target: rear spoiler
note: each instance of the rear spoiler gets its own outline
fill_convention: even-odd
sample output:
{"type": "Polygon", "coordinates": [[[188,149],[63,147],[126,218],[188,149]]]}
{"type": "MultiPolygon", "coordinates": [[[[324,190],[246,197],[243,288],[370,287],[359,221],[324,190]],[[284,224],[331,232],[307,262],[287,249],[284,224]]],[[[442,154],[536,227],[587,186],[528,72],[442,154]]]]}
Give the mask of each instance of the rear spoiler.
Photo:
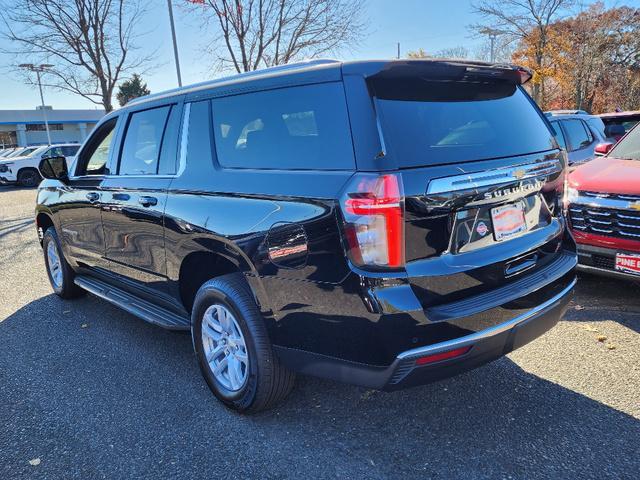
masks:
{"type": "Polygon", "coordinates": [[[509,64],[494,64],[490,63],[458,60],[398,60],[386,62],[379,71],[367,78],[373,80],[383,80],[400,79],[410,77],[419,77],[424,80],[436,82],[441,81],[472,82],[503,82],[516,85],[522,85],[529,81],[533,76],[531,71],[525,67],[509,64]]]}

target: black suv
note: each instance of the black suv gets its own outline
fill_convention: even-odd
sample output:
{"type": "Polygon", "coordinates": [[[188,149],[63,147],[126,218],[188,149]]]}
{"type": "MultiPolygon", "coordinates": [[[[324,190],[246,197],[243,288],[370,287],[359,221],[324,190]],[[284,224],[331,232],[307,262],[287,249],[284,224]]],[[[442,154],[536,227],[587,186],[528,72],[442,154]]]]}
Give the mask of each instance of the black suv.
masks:
{"type": "Polygon", "coordinates": [[[519,67],[471,62],[404,60],[352,62],[320,61],[278,67],[209,82],[137,99],[103,118],[85,142],[69,172],[61,158],[44,159],[39,167],[45,178],[38,191],[36,219],[51,284],[58,295],[69,299],[86,290],[152,323],[168,328],[190,330],[199,365],[210,388],[223,403],[240,411],[259,411],[282,399],[292,388],[296,371],[377,389],[393,390],[440,379],[494,360],[534,339],[553,326],[565,312],[575,281],[576,247],[566,228],[563,200],[566,160],[553,137],[548,122],[521,86],[531,75],[519,67]]]}

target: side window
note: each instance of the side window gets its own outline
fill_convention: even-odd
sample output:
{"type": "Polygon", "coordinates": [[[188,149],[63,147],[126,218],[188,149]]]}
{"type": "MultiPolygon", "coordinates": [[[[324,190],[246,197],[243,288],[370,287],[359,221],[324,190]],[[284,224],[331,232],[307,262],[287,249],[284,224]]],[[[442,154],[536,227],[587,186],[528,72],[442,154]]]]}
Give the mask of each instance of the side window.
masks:
{"type": "Polygon", "coordinates": [[[44,152],[42,156],[43,157],[49,157],[64,156],[63,152],[62,147],[53,147],[44,152]]]}
{"type": "Polygon", "coordinates": [[[551,122],[552,130],[553,128],[554,135],[558,143],[562,149],[567,150],[566,140],[565,139],[564,134],[560,126],[559,122],[551,122]]]}
{"type": "Polygon", "coordinates": [[[85,175],[104,175],[107,171],[107,164],[112,147],[112,143],[117,119],[117,117],[106,122],[97,129],[91,136],[82,152],[81,157],[77,164],[76,175],[80,176],[85,175]]]}
{"type": "Polygon", "coordinates": [[[63,146],[62,149],[62,154],[65,156],[74,156],[77,152],[79,148],[79,146],[63,146]]]}
{"type": "Polygon", "coordinates": [[[350,126],[342,83],[329,83],[279,89],[212,99],[215,145],[219,162],[222,167],[267,169],[308,169],[341,170],[355,168],[350,126]]]}
{"type": "Polygon", "coordinates": [[[585,129],[585,128],[581,120],[563,120],[562,122],[568,137],[569,143],[571,146],[571,151],[579,150],[591,144],[590,136],[585,129]]]}
{"type": "Polygon", "coordinates": [[[157,173],[161,145],[170,106],[166,106],[130,114],[120,158],[119,175],[153,175],[157,173]]]}

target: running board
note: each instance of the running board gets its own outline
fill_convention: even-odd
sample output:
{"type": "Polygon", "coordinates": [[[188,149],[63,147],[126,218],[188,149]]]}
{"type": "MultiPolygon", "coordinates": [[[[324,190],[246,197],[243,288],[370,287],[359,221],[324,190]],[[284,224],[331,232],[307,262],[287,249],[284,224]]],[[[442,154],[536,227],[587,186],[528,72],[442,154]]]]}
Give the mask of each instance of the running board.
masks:
{"type": "Polygon", "coordinates": [[[75,284],[87,291],[152,324],[168,329],[179,330],[190,330],[190,319],[153,304],[132,294],[93,277],[85,276],[76,276],[75,280],[75,284]]]}

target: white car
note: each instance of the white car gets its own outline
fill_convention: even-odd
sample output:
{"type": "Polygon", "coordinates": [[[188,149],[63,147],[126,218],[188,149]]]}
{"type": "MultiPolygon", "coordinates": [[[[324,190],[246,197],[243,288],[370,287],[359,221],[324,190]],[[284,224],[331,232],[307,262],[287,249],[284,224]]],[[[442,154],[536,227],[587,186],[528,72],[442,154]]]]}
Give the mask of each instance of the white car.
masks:
{"type": "Polygon", "coordinates": [[[0,184],[14,183],[26,187],[32,187],[37,186],[41,179],[38,168],[40,161],[44,158],[51,157],[64,156],[69,164],[78,150],[80,146],[79,144],[57,144],[35,147],[26,147],[19,155],[0,159],[0,184]]]}

